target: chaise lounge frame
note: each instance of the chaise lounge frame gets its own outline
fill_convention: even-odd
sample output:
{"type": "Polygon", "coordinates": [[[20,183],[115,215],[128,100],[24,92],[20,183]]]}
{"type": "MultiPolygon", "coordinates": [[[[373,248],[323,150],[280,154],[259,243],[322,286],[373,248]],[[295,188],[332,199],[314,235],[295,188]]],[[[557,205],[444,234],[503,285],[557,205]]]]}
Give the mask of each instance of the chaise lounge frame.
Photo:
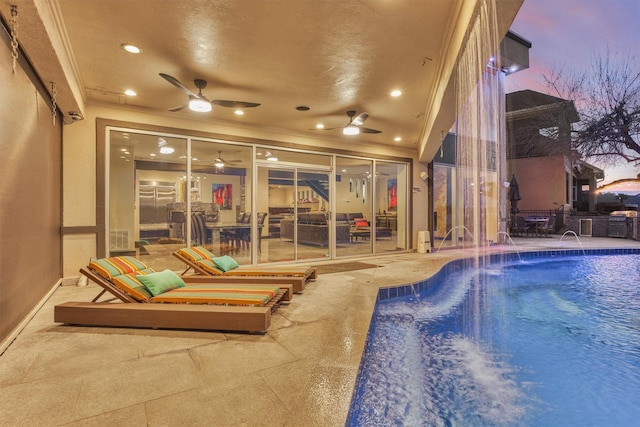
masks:
{"type": "MultiPolygon", "coordinates": [[[[54,322],[70,325],[168,329],[209,330],[260,333],[266,332],[270,325],[272,314],[282,302],[292,300],[293,285],[284,283],[268,283],[279,286],[280,291],[264,306],[259,307],[249,306],[235,306],[200,304],[177,304],[147,303],[139,302],[111,282],[89,268],[82,268],[80,272],[103,289],[91,302],[68,302],[54,306],[54,322]],[[113,296],[110,298],[99,301],[107,293],[113,296]]],[[[211,282],[193,281],[188,277],[184,277],[185,284],[226,284],[221,281],[211,282]]]]}
{"type": "Polygon", "coordinates": [[[172,255],[188,266],[182,273],[183,280],[189,278],[195,283],[201,282],[202,283],[222,281],[226,283],[233,283],[237,284],[250,283],[270,284],[287,283],[293,285],[293,293],[299,293],[303,291],[307,283],[317,279],[317,268],[313,267],[304,267],[304,273],[300,274],[301,267],[290,268],[288,267],[270,267],[261,269],[253,267],[242,267],[231,270],[219,275],[215,275],[205,269],[196,262],[182,255],[179,251],[172,252],[172,255]],[[201,276],[184,276],[189,270],[193,270],[195,274],[201,276]]]}

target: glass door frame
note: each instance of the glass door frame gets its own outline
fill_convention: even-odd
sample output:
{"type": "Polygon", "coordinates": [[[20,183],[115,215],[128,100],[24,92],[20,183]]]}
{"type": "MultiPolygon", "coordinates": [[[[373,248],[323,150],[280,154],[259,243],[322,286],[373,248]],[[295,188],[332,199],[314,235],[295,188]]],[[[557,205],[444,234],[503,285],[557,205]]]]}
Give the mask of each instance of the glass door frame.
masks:
{"type": "MultiPolygon", "coordinates": [[[[192,135],[188,129],[180,130],[137,123],[123,123],[106,119],[98,122],[99,135],[96,142],[99,149],[98,167],[99,175],[96,209],[98,213],[98,222],[103,230],[97,235],[98,252],[107,255],[110,251],[108,236],[111,230],[110,211],[110,194],[112,190],[109,184],[111,168],[110,148],[111,144],[111,132],[115,131],[140,134],[150,136],[179,138],[186,142],[186,158],[184,169],[187,176],[191,176],[192,172],[191,158],[193,141],[213,142],[250,148],[253,154],[251,169],[251,191],[247,194],[252,212],[257,212],[257,191],[258,179],[257,170],[259,166],[276,167],[273,163],[256,157],[259,150],[269,149],[273,151],[308,154],[312,156],[320,156],[327,159],[315,162],[313,157],[310,158],[311,162],[279,162],[278,167],[292,167],[296,169],[327,173],[329,180],[329,209],[327,209],[327,217],[329,221],[329,259],[346,259],[353,256],[338,256],[336,248],[336,201],[339,196],[336,191],[337,167],[337,157],[360,158],[372,162],[374,174],[379,162],[403,163],[408,168],[407,189],[411,184],[410,180],[412,167],[412,159],[393,156],[383,157],[368,156],[346,151],[333,152],[302,147],[298,148],[279,146],[276,141],[271,145],[259,140],[251,141],[239,141],[230,136],[226,139],[216,136],[192,135]]],[[[374,196],[377,192],[375,179],[370,184],[373,216],[377,211],[379,202],[374,196]]],[[[412,197],[408,194],[403,202],[407,204],[406,223],[410,225],[412,197]]],[[[257,237],[258,230],[257,215],[252,215],[251,222],[252,239],[257,237]]],[[[257,245],[251,245],[251,265],[259,264],[257,245]]],[[[409,242],[411,228],[407,227],[403,232],[407,243],[399,252],[410,250],[409,242]]],[[[190,218],[191,202],[190,191],[186,195],[187,222],[190,218]]],[[[185,240],[190,243],[192,239],[191,227],[185,225],[185,240]]],[[[374,235],[376,226],[375,222],[371,230],[374,235]]],[[[376,255],[377,251],[373,248],[370,255],[376,255]]]]}

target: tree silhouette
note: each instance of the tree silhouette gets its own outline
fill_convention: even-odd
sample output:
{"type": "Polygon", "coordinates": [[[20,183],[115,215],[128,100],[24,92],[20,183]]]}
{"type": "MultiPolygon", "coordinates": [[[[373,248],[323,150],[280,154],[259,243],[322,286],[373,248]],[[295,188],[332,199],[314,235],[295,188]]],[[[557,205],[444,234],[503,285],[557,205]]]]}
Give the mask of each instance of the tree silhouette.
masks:
{"type": "Polygon", "coordinates": [[[553,70],[550,75],[543,76],[546,86],[551,93],[566,99],[573,99],[580,116],[580,122],[572,129],[572,145],[585,157],[598,160],[601,164],[612,165],[623,162],[640,165],[640,61],[633,53],[615,54],[607,51],[606,55],[595,57],[591,67],[583,71],[569,74],[562,70],[553,70]]]}

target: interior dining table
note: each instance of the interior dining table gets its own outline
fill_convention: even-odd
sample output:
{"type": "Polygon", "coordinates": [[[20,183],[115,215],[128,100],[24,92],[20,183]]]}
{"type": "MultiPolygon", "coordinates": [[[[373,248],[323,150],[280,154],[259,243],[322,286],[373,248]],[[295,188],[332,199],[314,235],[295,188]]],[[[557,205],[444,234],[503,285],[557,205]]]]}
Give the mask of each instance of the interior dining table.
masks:
{"type": "Polygon", "coordinates": [[[234,230],[249,231],[252,225],[248,223],[231,223],[209,222],[205,223],[207,229],[213,233],[217,233],[219,235],[220,232],[226,230],[234,230]]]}

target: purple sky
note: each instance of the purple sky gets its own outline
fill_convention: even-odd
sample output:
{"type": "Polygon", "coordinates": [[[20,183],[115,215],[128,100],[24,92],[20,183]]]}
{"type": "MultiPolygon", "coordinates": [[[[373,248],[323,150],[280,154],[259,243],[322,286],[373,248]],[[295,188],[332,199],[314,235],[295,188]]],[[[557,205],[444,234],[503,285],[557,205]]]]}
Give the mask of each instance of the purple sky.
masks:
{"type": "MultiPolygon", "coordinates": [[[[605,55],[608,48],[611,52],[631,53],[640,56],[640,0],[525,0],[510,29],[532,43],[530,51],[530,68],[507,77],[506,82],[507,93],[527,89],[545,92],[541,76],[553,69],[561,69],[569,72],[574,69],[578,70],[588,68],[594,57],[605,55]]],[[[640,167],[632,167],[628,165],[621,165],[615,168],[605,167],[605,180],[602,184],[625,178],[635,178],[640,171],[640,167]]]]}

